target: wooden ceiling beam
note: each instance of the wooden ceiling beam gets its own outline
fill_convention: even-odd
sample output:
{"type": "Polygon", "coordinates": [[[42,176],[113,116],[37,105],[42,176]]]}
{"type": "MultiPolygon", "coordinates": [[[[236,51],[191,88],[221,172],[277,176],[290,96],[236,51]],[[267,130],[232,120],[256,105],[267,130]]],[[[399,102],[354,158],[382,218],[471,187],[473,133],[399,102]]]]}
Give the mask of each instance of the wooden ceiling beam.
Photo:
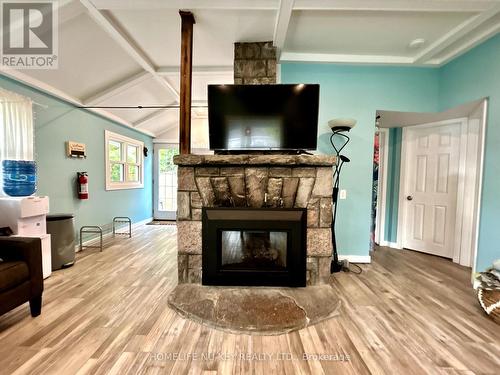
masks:
{"type": "Polygon", "coordinates": [[[181,19],[181,50],[180,73],[180,105],[179,136],[179,146],[180,154],[189,154],[191,151],[191,101],[192,79],[192,65],[193,43],[193,26],[195,23],[194,15],[190,12],[184,11],[179,11],[181,19]]]}

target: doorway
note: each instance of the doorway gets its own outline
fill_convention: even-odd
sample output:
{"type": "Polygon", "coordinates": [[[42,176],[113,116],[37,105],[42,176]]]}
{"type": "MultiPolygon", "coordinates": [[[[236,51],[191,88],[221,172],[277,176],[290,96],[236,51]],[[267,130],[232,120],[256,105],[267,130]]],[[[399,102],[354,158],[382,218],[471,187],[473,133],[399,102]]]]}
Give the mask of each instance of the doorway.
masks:
{"type": "Polygon", "coordinates": [[[375,234],[375,242],[380,245],[400,249],[405,248],[445,257],[460,265],[471,267],[474,273],[477,248],[485,138],[488,100],[484,98],[440,113],[429,113],[377,111],[379,132],[386,132],[386,139],[380,138],[380,148],[379,185],[377,193],[377,210],[375,234]]]}
{"type": "Polygon", "coordinates": [[[173,162],[173,157],[179,153],[178,144],[160,144],[158,143],[154,145],[154,207],[153,214],[155,220],[175,220],[177,208],[177,167],[173,162]]]}

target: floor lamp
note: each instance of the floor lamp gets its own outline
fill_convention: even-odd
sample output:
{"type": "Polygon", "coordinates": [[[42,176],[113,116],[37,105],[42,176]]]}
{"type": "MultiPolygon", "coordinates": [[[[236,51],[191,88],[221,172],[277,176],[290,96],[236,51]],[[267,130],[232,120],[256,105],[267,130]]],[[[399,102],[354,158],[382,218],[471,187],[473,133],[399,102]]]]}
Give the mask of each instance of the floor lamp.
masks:
{"type": "Polygon", "coordinates": [[[331,273],[341,272],[343,263],[339,262],[337,248],[335,231],[335,227],[340,177],[341,171],[344,164],[350,162],[350,159],[343,155],[340,154],[350,140],[350,138],[347,133],[355,126],[357,120],[351,119],[334,119],[327,122],[332,131],[330,138],[330,142],[335,152],[337,158],[333,174],[333,190],[332,194],[333,204],[333,216],[331,226],[331,234],[333,251],[333,255],[330,269],[331,273]],[[341,138],[342,142],[339,146],[336,146],[334,142],[335,137],[341,138]]]}

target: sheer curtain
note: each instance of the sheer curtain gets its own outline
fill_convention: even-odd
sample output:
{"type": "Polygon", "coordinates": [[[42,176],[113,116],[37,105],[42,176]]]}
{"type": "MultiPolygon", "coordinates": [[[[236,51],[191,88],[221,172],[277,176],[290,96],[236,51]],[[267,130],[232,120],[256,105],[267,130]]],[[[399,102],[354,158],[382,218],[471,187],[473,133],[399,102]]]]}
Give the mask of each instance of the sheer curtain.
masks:
{"type": "Polygon", "coordinates": [[[0,88],[0,161],[5,159],[24,160],[34,160],[34,133],[33,122],[32,101],[28,98],[20,95],[0,88]]]}

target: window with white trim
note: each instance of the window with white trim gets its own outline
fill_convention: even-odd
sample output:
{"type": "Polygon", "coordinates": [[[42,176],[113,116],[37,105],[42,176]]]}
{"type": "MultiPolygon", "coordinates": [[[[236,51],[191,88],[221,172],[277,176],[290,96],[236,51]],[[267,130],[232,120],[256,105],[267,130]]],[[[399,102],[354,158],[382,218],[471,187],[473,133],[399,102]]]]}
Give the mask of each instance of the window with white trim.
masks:
{"type": "Polygon", "coordinates": [[[106,185],[106,190],[130,189],[137,188],[142,188],[144,185],[143,153],[144,143],[140,141],[118,134],[109,131],[105,131],[106,185]]]}

